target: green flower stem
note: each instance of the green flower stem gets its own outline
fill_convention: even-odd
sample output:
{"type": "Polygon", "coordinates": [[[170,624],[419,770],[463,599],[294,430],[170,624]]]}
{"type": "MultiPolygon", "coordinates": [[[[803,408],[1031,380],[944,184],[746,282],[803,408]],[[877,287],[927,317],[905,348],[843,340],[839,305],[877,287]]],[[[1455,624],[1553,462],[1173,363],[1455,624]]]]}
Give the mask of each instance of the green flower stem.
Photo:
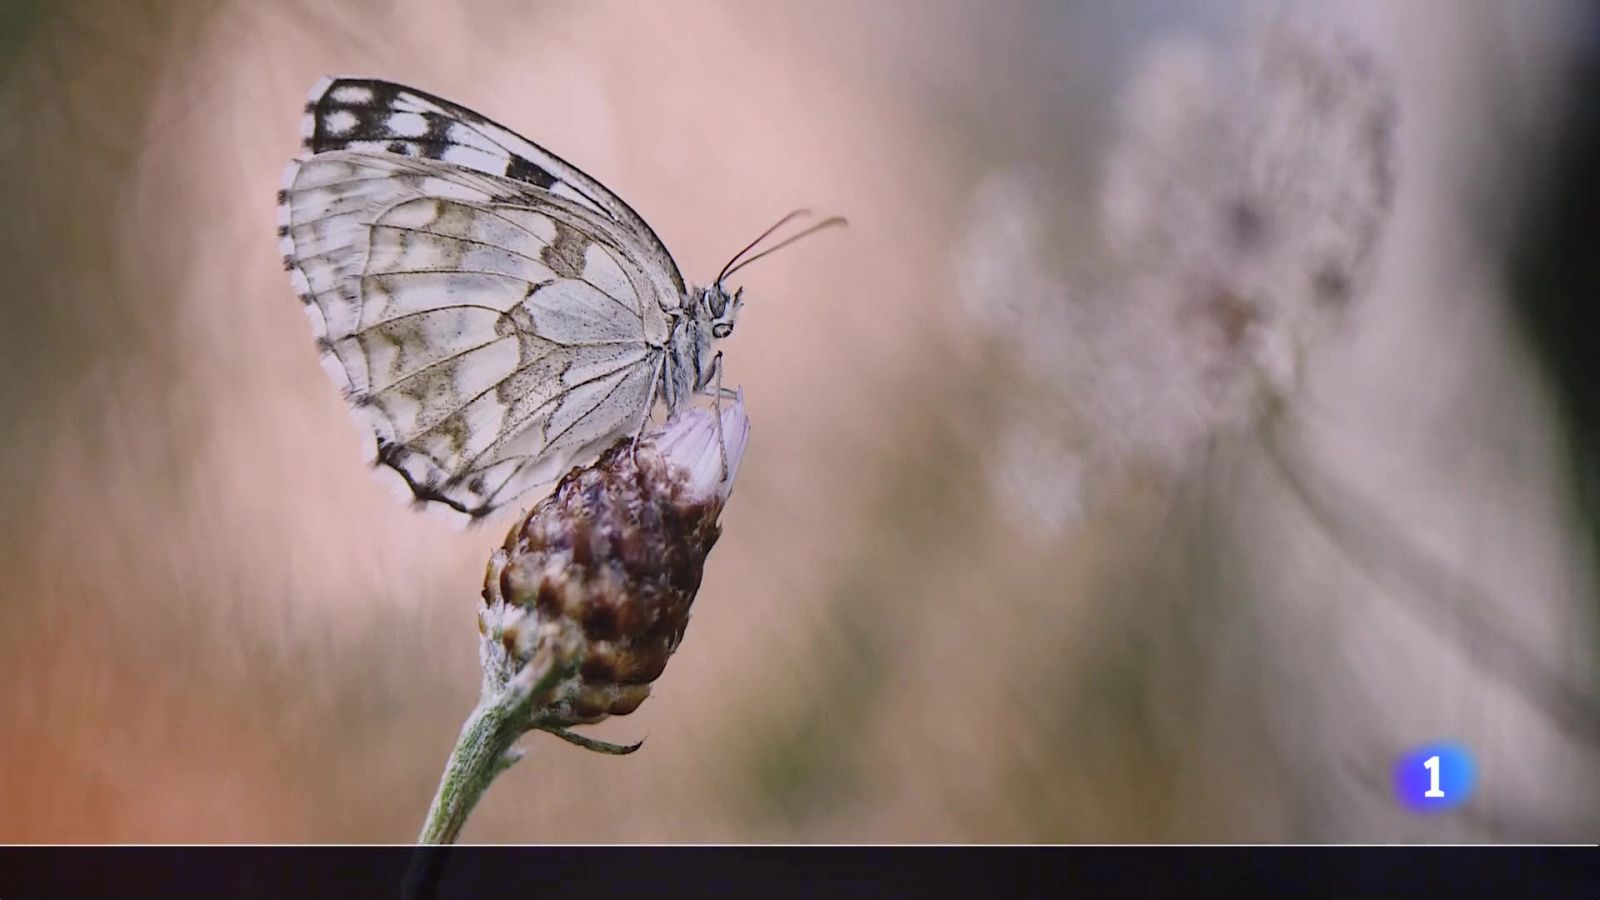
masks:
{"type": "Polygon", "coordinates": [[[494,779],[522,757],[513,745],[533,727],[535,713],[551,704],[561,686],[574,671],[572,660],[563,661],[547,649],[500,686],[486,680],[484,697],[467,720],[451,754],[418,840],[420,844],[453,844],[474,807],[494,779]]]}

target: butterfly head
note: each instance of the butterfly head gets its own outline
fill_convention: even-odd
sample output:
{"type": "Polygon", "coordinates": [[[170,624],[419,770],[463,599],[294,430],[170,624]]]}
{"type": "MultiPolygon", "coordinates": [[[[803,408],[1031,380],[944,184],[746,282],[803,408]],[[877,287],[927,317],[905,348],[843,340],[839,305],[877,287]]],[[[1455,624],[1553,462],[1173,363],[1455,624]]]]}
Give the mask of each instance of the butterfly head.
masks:
{"type": "Polygon", "coordinates": [[[721,339],[731,334],[734,319],[742,304],[742,287],[730,294],[724,286],[725,280],[740,269],[808,235],[829,227],[847,224],[843,217],[832,217],[751,256],[746,255],[777,230],[795,218],[810,215],[809,210],[800,209],[786,215],[733,256],[718,274],[711,284],[700,293],[698,304],[714,338],[721,339]]]}
{"type": "Polygon", "coordinates": [[[701,292],[698,316],[713,338],[718,340],[728,337],[732,332],[735,319],[742,306],[743,287],[730,293],[720,284],[714,284],[701,292]]]}
{"type": "Polygon", "coordinates": [[[798,210],[784,217],[733,256],[708,287],[694,291],[691,313],[694,327],[684,331],[685,342],[694,346],[694,359],[699,376],[698,389],[714,375],[715,342],[731,335],[735,320],[742,307],[743,287],[730,292],[725,286],[725,280],[739,269],[807,235],[828,227],[845,224],[845,219],[833,217],[784,240],[777,245],[750,256],[745,256],[781,226],[797,217],[810,214],[808,210],[798,210]]]}
{"type": "Polygon", "coordinates": [[[687,325],[680,333],[679,365],[692,365],[696,373],[693,386],[696,390],[706,388],[715,373],[716,342],[731,335],[735,320],[743,302],[743,288],[731,292],[718,283],[693,290],[687,325]]]}

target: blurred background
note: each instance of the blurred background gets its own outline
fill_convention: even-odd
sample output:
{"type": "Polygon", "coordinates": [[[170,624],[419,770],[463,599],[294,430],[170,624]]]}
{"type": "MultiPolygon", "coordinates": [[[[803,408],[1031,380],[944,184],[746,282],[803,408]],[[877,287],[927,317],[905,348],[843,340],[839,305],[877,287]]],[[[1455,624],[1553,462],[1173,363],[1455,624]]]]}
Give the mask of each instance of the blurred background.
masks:
{"type": "Polygon", "coordinates": [[[852,220],[741,272],[748,302],[726,356],[728,381],[745,389],[754,434],[683,646],[643,707],[590,733],[646,746],[626,759],[593,755],[543,735],[490,791],[462,835],[465,842],[1589,842],[1600,838],[1599,386],[1596,382],[1596,21],[1586,3],[888,2],[198,2],[5,0],[0,6],[0,268],[0,842],[411,842],[479,685],[475,615],[485,563],[518,511],[464,534],[407,509],[362,465],[362,434],[319,369],[310,331],[279,262],[273,192],[297,147],[304,94],[323,73],[393,78],[477,109],[573,161],[614,189],[654,225],[691,281],[703,281],[764,226],[798,205],[852,220]],[[1392,797],[1389,766],[1416,743],[1460,740],[1479,760],[1479,791],[1460,811],[1419,817],[1392,797]]]}

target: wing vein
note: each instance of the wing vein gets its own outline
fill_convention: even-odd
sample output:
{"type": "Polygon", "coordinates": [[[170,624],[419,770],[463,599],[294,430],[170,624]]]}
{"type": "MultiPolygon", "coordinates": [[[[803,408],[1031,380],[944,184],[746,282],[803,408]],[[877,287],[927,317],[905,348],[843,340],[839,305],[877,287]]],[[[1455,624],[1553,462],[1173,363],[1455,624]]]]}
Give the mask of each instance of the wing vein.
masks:
{"type": "MultiPolygon", "coordinates": [[[[527,415],[512,423],[509,428],[503,427],[500,436],[472,458],[468,465],[475,468],[478,460],[501,445],[507,435],[521,430],[522,426],[543,411],[566,398],[573,390],[604,379],[624,370],[644,364],[650,359],[648,353],[644,359],[636,360],[596,374],[567,387],[531,409],[527,415]]],[[[547,435],[542,445],[541,453],[557,439],[590,415],[615,392],[616,386],[597,402],[554,437],[547,435]]],[[[538,458],[538,454],[523,454],[519,456],[506,457],[506,459],[527,458],[538,458]]],[[[618,386],[628,379],[624,378],[618,382],[618,386]]]]}
{"type": "MultiPolygon", "coordinates": [[[[466,349],[426,365],[395,380],[380,388],[369,389],[367,396],[374,397],[400,387],[407,382],[424,375],[437,368],[456,361],[478,351],[491,346],[509,338],[511,336],[502,336],[466,349]]],[[[464,408],[466,404],[451,409],[443,418],[447,418],[464,408]]]]}

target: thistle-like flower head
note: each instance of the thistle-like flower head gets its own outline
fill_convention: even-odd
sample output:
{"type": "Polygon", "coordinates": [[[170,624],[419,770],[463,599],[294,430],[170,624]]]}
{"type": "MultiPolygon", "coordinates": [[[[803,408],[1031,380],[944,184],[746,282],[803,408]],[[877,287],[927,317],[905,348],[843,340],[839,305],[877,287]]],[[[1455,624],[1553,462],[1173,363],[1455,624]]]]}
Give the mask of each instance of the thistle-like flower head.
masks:
{"type": "Polygon", "coordinates": [[[727,500],[750,433],[741,396],[716,412],[694,408],[637,442],[624,437],[589,467],[573,469],[510,533],[488,563],[480,621],[486,687],[504,684],[543,650],[561,645],[572,657],[576,673],[549,704],[535,711],[532,725],[584,744],[564,729],[632,712],[643,702],[683,637],[708,554],[722,532],[717,520],[727,500]]]}

